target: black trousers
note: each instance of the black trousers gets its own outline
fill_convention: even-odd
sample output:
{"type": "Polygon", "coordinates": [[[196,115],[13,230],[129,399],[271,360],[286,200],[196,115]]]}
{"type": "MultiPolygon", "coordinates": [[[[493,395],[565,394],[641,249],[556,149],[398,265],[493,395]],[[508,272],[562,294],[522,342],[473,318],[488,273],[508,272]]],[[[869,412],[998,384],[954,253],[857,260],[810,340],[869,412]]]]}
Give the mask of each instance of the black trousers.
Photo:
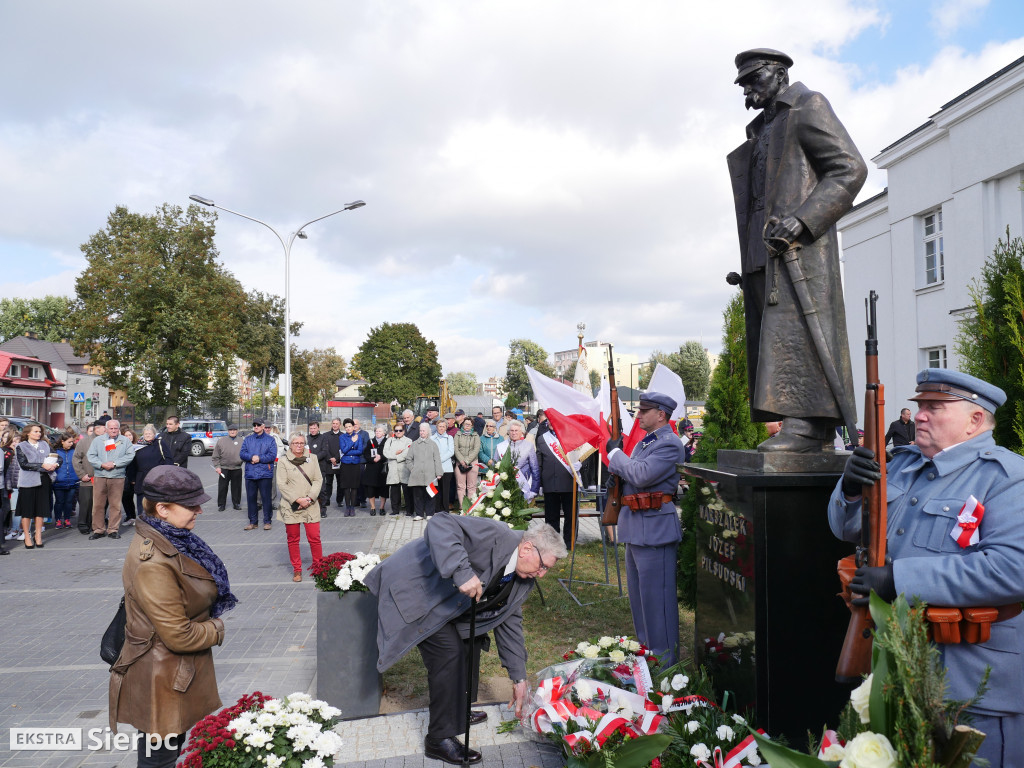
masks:
{"type": "Polygon", "coordinates": [[[454,623],[449,622],[419,644],[419,650],[428,674],[429,706],[429,722],[426,737],[437,740],[452,737],[465,732],[466,716],[467,661],[469,650],[472,644],[474,679],[472,699],[476,700],[478,693],[480,651],[487,640],[487,635],[477,637],[473,643],[461,639],[454,623]]]}
{"type": "Polygon", "coordinates": [[[545,521],[557,531],[561,531],[566,547],[570,548],[572,544],[574,508],[572,491],[566,492],[544,492],[544,513],[545,521]]]}
{"type": "Polygon", "coordinates": [[[172,737],[168,737],[167,741],[171,742],[173,746],[165,746],[162,741],[158,747],[148,746],[144,737],[138,741],[138,759],[137,764],[138,768],[173,768],[181,751],[187,740],[187,734],[180,734],[172,737]]]}
{"type": "Polygon", "coordinates": [[[402,484],[393,484],[388,486],[391,505],[391,512],[396,513],[402,511],[402,507],[403,493],[405,500],[405,508],[406,514],[412,514],[413,510],[413,505],[412,498],[409,486],[402,484]]]}
{"type": "Polygon", "coordinates": [[[226,504],[228,489],[230,485],[232,502],[233,506],[240,506],[243,468],[232,469],[222,468],[218,481],[218,487],[217,504],[218,508],[224,508],[226,504]]]}
{"type": "Polygon", "coordinates": [[[434,511],[449,511],[450,507],[450,495],[454,485],[454,472],[445,472],[438,483],[438,492],[433,499],[434,507],[434,511]]]}
{"type": "MultiPolygon", "coordinates": [[[[328,469],[322,472],[323,478],[323,483],[320,497],[322,506],[326,506],[330,501],[333,486],[338,477],[338,472],[330,470],[330,465],[328,462],[328,469]]],[[[341,507],[343,506],[344,491],[341,487],[339,481],[336,494],[336,506],[341,507]]]]}
{"type": "Polygon", "coordinates": [[[78,528],[83,534],[92,532],[93,487],[91,483],[82,481],[79,487],[79,505],[78,528]]]}
{"type": "Polygon", "coordinates": [[[429,495],[425,486],[412,486],[411,488],[415,514],[424,517],[428,517],[434,513],[435,509],[434,500],[429,495]]]}

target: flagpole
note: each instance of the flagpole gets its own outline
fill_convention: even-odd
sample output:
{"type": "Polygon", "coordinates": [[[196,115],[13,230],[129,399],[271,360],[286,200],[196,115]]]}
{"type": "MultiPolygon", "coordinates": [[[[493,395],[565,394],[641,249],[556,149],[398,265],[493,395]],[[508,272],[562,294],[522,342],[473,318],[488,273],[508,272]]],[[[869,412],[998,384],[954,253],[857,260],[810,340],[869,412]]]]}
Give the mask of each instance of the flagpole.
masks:
{"type": "Polygon", "coordinates": [[[574,550],[576,541],[577,531],[577,492],[578,482],[576,482],[574,477],[572,498],[571,517],[571,531],[570,550],[574,550]]]}

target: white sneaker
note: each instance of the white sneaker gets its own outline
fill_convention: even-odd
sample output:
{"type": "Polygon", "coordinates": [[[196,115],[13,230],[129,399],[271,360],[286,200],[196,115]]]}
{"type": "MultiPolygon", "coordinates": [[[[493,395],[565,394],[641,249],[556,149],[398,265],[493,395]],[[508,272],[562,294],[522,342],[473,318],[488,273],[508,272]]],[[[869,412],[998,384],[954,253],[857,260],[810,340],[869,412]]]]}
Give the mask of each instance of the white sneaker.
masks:
{"type": "Polygon", "coordinates": [[[420,515],[414,515],[412,519],[414,520],[412,521],[422,521],[423,519],[424,518],[420,515]]]}
{"type": "Polygon", "coordinates": [[[18,537],[18,532],[14,530],[10,530],[5,536],[5,540],[14,540],[18,537]]]}
{"type": "Polygon", "coordinates": [[[20,541],[24,541],[25,539],[25,535],[23,531],[19,531],[16,537],[16,540],[20,541]]]}

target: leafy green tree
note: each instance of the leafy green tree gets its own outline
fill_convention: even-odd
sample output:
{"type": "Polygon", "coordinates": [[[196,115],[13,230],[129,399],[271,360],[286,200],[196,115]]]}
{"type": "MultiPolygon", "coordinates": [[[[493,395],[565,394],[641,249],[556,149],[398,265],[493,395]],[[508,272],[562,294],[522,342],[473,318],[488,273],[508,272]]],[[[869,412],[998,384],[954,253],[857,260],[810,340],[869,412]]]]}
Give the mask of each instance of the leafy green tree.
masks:
{"type": "MultiPolygon", "coordinates": [[[[653,350],[649,357],[649,364],[642,364],[638,367],[637,384],[638,389],[645,390],[649,387],[650,381],[658,364],[662,364],[678,374],[680,374],[681,368],[681,362],[678,353],[666,353],[659,350],[653,350]]],[[[689,398],[689,390],[686,393],[689,398]]]]}
{"type": "Polygon", "coordinates": [[[194,406],[207,396],[209,371],[236,350],[240,318],[238,310],[245,298],[241,285],[219,262],[214,240],[216,214],[192,204],[186,211],[166,203],[150,215],[132,212],[120,205],[108,217],[107,225],[81,246],[88,265],[76,281],[76,297],[70,319],[73,346],[78,354],[89,353],[107,385],[124,391],[137,406],[165,405],[168,416],[194,406]]]}
{"type": "Polygon", "coordinates": [[[208,393],[208,402],[210,407],[219,411],[227,410],[238,403],[238,390],[232,366],[227,363],[223,363],[218,366],[214,375],[211,387],[208,393]]]}
{"type": "Polygon", "coordinates": [[[711,373],[710,361],[706,351],[699,341],[691,340],[684,343],[678,351],[679,369],[676,371],[682,379],[687,399],[692,400],[703,400],[707,397],[711,373]]]}
{"type": "Polygon", "coordinates": [[[548,354],[539,344],[527,339],[512,339],[509,344],[509,354],[504,381],[504,388],[507,395],[506,402],[512,401],[515,405],[530,399],[532,395],[532,390],[525,369],[527,365],[533,368],[543,375],[550,377],[554,376],[554,369],[547,361],[548,354]]]}
{"type": "Polygon", "coordinates": [[[723,334],[722,353],[713,375],[706,401],[706,414],[703,421],[703,438],[700,442],[693,461],[699,462],[715,462],[719,449],[752,449],[768,437],[764,424],[751,422],[750,416],[747,375],[744,315],[742,294],[737,292],[727,306],[723,316],[723,334]]]}
{"type": "Polygon", "coordinates": [[[460,396],[469,396],[476,395],[478,390],[478,384],[476,376],[473,372],[459,371],[447,375],[447,381],[450,395],[455,397],[460,396]]]}
{"type": "Polygon", "coordinates": [[[337,353],[334,347],[324,349],[316,348],[312,350],[298,350],[293,344],[292,361],[293,386],[292,391],[294,405],[301,407],[326,406],[326,402],[335,392],[335,383],[346,376],[347,371],[345,358],[337,353]]]}
{"type": "Polygon", "coordinates": [[[1024,241],[1021,237],[1011,238],[1007,228],[1005,240],[1001,238],[983,266],[980,279],[974,279],[968,288],[975,313],[961,318],[955,345],[961,370],[998,386],[1007,393],[1007,404],[996,412],[993,436],[997,444],[1024,455],[1024,241]]]}
{"type": "Polygon", "coordinates": [[[41,298],[5,298],[0,301],[0,342],[33,331],[41,339],[52,342],[57,342],[70,339],[72,335],[72,328],[69,322],[72,300],[66,296],[48,295],[41,298]]]}
{"type": "Polygon", "coordinates": [[[411,405],[417,396],[427,393],[438,394],[441,369],[434,342],[426,340],[414,323],[383,323],[380,327],[372,328],[351,363],[370,384],[361,390],[367,400],[386,403],[396,399],[403,405],[411,405]]]}
{"type": "Polygon", "coordinates": [[[589,379],[591,387],[592,392],[596,394],[600,387],[601,381],[601,377],[599,373],[595,370],[589,370],[589,379]]]}

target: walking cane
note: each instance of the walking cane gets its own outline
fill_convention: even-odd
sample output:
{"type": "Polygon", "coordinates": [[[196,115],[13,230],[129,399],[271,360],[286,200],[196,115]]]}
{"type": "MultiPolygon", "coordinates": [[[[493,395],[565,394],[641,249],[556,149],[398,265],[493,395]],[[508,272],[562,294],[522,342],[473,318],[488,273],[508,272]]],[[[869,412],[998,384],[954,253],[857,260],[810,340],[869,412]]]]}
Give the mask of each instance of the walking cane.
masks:
{"type": "Polygon", "coordinates": [[[463,766],[469,766],[469,735],[471,724],[471,709],[473,698],[473,685],[475,673],[474,657],[475,645],[475,635],[477,600],[473,598],[471,604],[470,614],[469,651],[467,655],[467,665],[466,712],[463,766]]]}

